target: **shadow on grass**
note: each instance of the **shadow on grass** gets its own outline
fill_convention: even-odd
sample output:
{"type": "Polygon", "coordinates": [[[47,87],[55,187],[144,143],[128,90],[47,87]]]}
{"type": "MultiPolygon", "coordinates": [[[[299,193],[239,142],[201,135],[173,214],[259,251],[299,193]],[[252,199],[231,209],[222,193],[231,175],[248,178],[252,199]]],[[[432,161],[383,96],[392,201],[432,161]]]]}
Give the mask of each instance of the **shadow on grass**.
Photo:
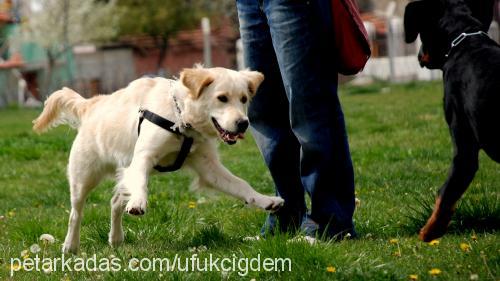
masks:
{"type": "MultiPolygon", "coordinates": [[[[448,233],[461,233],[473,230],[479,232],[497,232],[500,228],[500,207],[499,196],[494,193],[487,194],[485,191],[484,193],[466,197],[461,199],[458,204],[457,208],[448,229],[448,233]]],[[[405,225],[405,230],[416,234],[420,229],[424,225],[431,214],[434,206],[434,197],[417,196],[412,200],[417,203],[413,206],[409,206],[409,210],[405,217],[409,220],[405,225]]]]}
{"type": "Polygon", "coordinates": [[[196,247],[204,245],[210,248],[226,247],[230,247],[235,244],[239,243],[239,241],[227,236],[223,231],[222,227],[216,224],[210,224],[198,230],[193,236],[189,242],[190,246],[196,246],[196,247]]]}

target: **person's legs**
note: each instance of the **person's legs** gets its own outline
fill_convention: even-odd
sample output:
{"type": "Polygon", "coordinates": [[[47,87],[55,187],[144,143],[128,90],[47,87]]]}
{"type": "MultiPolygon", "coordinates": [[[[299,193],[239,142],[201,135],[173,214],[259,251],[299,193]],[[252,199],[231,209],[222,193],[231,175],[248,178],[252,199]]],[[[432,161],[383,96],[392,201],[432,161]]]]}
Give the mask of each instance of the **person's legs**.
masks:
{"type": "MultiPolygon", "coordinates": [[[[267,17],[271,32],[271,36],[284,85],[289,101],[289,109],[292,128],[300,144],[300,172],[302,184],[311,196],[311,219],[320,224],[320,231],[325,231],[328,236],[349,232],[354,235],[354,228],[352,220],[355,205],[354,200],[354,178],[343,115],[337,94],[337,73],[334,62],[331,58],[332,43],[326,41],[328,29],[321,22],[324,9],[319,9],[318,4],[325,4],[327,0],[312,1],[264,0],[263,9],[267,17]]],[[[286,175],[291,175],[293,171],[286,168],[280,172],[286,175]]]]}
{"type": "Polygon", "coordinates": [[[289,118],[289,105],[276,59],[266,18],[261,8],[260,0],[238,0],[237,4],[241,36],[244,49],[244,57],[246,66],[253,70],[261,71],[266,76],[256,95],[250,104],[249,117],[251,124],[252,132],[272,176],[276,187],[277,194],[285,200],[284,206],[276,213],[269,216],[263,228],[263,232],[269,231],[273,232],[277,222],[281,231],[292,231],[300,226],[302,217],[306,210],[304,198],[304,191],[300,176],[300,145],[291,130],[289,118]]]}

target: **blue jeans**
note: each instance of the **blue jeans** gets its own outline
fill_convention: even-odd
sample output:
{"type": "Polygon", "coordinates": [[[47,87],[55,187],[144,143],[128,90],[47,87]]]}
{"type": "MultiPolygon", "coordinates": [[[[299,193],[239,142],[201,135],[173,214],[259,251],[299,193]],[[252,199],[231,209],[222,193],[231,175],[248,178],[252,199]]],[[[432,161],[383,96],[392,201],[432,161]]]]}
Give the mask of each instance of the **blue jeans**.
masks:
{"type": "Polygon", "coordinates": [[[273,178],[277,194],[285,200],[285,205],[276,213],[269,216],[263,231],[296,231],[307,219],[311,219],[319,225],[319,231],[330,237],[340,234],[350,233],[354,236],[354,228],[352,218],[355,206],[354,197],[354,178],[343,114],[337,93],[337,72],[332,54],[330,0],[237,0],[237,5],[245,63],[250,69],[262,72],[266,77],[250,105],[249,116],[254,137],[273,178]],[[305,191],[311,198],[311,209],[308,215],[305,200],[305,191]]]}

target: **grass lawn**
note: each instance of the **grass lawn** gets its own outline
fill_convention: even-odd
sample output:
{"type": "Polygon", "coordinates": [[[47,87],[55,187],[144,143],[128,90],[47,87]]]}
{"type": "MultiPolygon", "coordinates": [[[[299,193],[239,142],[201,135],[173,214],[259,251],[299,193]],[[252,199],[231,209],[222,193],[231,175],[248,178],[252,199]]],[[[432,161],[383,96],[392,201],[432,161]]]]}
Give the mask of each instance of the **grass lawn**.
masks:
{"type": "MultiPolygon", "coordinates": [[[[81,253],[78,257],[91,259],[95,253],[97,259],[113,257],[121,260],[123,270],[105,272],[53,272],[49,273],[20,271],[10,277],[10,258],[21,258],[21,252],[37,242],[42,248],[39,257],[61,258],[60,248],[65,236],[69,209],[69,192],[65,172],[68,155],[75,132],[67,127],[60,127],[40,137],[31,131],[31,121],[40,111],[11,109],[0,110],[0,280],[95,280],[99,279],[136,280],[252,280],[410,280],[416,276],[420,280],[500,280],[500,213],[499,194],[500,166],[481,153],[481,168],[460,204],[449,233],[433,245],[418,241],[416,233],[425,220],[437,189],[445,181],[452,153],[452,149],[442,110],[442,87],[440,83],[414,83],[401,85],[377,85],[359,88],[341,88],[356,176],[357,196],[361,202],[354,215],[360,239],[333,243],[321,243],[313,246],[300,242],[290,243],[286,234],[259,241],[244,241],[243,237],[256,235],[266,215],[263,211],[247,207],[241,202],[220,194],[187,192],[191,177],[183,172],[153,176],[149,185],[150,190],[148,211],[145,216],[138,218],[125,215],[124,220],[126,241],[124,246],[114,250],[107,245],[110,211],[109,202],[114,184],[110,179],[99,186],[88,199],[82,226],[81,253]],[[134,272],[124,270],[130,258],[190,258],[195,252],[199,257],[228,258],[291,258],[291,271],[267,272],[263,270],[239,276],[245,270],[222,272],[134,272]],[[56,243],[44,245],[38,238],[45,233],[53,234],[56,243]]],[[[234,146],[220,145],[222,160],[229,169],[246,180],[259,191],[269,194],[273,193],[273,183],[251,137],[234,146]]],[[[29,252],[29,259],[36,255],[29,252]]]]}

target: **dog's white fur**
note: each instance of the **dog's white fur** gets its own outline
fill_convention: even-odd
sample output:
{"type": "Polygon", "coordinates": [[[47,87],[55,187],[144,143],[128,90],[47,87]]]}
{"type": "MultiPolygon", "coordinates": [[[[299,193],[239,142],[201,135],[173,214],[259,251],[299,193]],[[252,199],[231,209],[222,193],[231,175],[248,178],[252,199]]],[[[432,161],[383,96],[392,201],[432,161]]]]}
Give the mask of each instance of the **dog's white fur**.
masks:
{"type": "Polygon", "coordinates": [[[147,203],[147,185],[149,175],[155,165],[167,165],[173,163],[184,139],[146,120],[142,123],[140,136],[137,132],[140,108],[147,109],[178,124],[186,135],[195,139],[192,148],[183,166],[191,169],[197,176],[196,184],[214,188],[266,210],[276,210],[284,203],[283,198],[263,195],[257,192],[246,182],[230,173],[221,163],[218,157],[216,146],[217,140],[220,136],[212,121],[214,117],[222,128],[235,133],[237,120],[247,120],[245,99],[250,99],[264,78],[262,74],[252,71],[237,71],[221,68],[205,68],[197,67],[182,71],[180,80],[170,80],[162,78],[143,78],[135,80],[125,88],[110,95],[103,95],[85,99],[69,88],[64,88],[52,94],[46,101],[44,110],[34,122],[34,131],[42,132],[52,127],[65,123],[78,129],[78,133],[73,143],[69,158],[68,173],[71,195],[71,210],[67,235],[63,247],[64,252],[77,252],[80,244],[80,228],[85,200],[92,189],[107,175],[116,175],[118,179],[114,195],[111,201],[111,229],[109,235],[109,242],[113,247],[123,243],[122,215],[124,211],[134,214],[144,214],[147,203]],[[217,98],[223,94],[228,100],[224,103],[217,98]],[[178,114],[174,100],[174,96],[182,113],[178,114]],[[190,123],[191,129],[183,127],[190,123]]]}

